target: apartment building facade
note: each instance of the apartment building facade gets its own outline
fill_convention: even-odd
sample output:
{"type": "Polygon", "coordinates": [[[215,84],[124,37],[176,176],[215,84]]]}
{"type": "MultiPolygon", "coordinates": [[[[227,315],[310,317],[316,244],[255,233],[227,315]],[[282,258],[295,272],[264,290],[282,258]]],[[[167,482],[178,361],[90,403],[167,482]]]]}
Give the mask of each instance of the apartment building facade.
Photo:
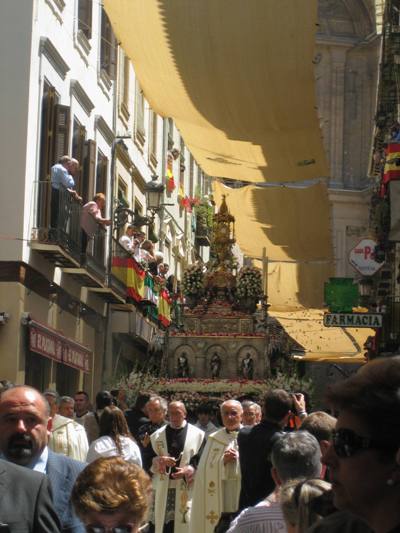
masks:
{"type": "Polygon", "coordinates": [[[173,123],[154,114],[142,94],[131,63],[117,45],[108,19],[99,2],[91,0],[27,0],[23,2],[5,0],[0,7],[2,85],[0,107],[3,125],[0,147],[3,170],[0,199],[2,218],[0,259],[0,377],[14,382],[30,384],[40,389],[55,388],[62,394],[70,394],[81,387],[92,393],[113,380],[118,372],[128,372],[147,358],[149,344],[163,334],[157,322],[145,316],[140,307],[126,303],[126,288],[112,272],[113,255],[122,226],[99,227],[86,249],[82,250],[81,207],[100,191],[106,195],[106,205],[102,215],[114,221],[116,209],[121,205],[147,216],[146,187],[154,176],[162,184],[170,174],[172,144],[181,150],[172,163],[172,172],[181,186],[169,191],[154,214],[153,235],[159,238],[158,247],[178,279],[185,265],[206,251],[196,242],[189,194],[200,196],[208,192],[209,182],[187,152],[173,123]],[[75,182],[80,201],[61,194],[56,207],[52,199],[51,168],[65,154],[78,158],[80,166],[75,182]]]}

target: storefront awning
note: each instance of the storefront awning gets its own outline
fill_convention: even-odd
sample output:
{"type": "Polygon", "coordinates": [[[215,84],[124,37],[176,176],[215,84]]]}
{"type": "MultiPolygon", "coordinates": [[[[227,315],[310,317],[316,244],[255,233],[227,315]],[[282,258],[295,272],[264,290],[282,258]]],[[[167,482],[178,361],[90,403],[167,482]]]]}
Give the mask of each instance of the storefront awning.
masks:
{"type": "Polygon", "coordinates": [[[366,362],[364,355],[365,350],[363,346],[368,337],[375,334],[374,330],[366,328],[352,328],[324,327],[323,322],[323,317],[324,311],[316,309],[309,309],[307,310],[299,310],[292,312],[281,312],[275,311],[270,313],[283,327],[286,333],[298,344],[304,348],[304,354],[294,356],[298,361],[313,362],[342,363],[356,363],[361,364],[366,362]]]}
{"type": "Polygon", "coordinates": [[[206,174],[253,182],[300,181],[328,175],[327,167],[316,108],[314,71],[313,64],[317,15],[317,0],[280,0],[275,2],[263,0],[204,0],[198,1],[166,0],[104,0],[104,6],[119,42],[132,61],[142,89],[152,108],[162,116],[173,118],[190,151],[206,174]]]}
{"type": "Polygon", "coordinates": [[[34,320],[28,321],[29,333],[29,348],[30,350],[43,356],[81,371],[88,373],[92,372],[92,352],[86,347],[76,341],[66,337],[59,332],[43,324],[34,320]]]}

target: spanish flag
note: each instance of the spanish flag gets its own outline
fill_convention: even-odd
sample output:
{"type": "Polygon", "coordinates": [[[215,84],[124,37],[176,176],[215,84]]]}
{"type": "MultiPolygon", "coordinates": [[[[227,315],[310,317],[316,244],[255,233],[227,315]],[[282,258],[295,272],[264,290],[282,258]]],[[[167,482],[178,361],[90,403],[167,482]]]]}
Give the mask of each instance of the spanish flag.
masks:
{"type": "Polygon", "coordinates": [[[167,289],[161,288],[159,293],[158,304],[158,319],[163,326],[168,327],[171,322],[171,304],[172,302],[167,289]]]}
{"type": "Polygon", "coordinates": [[[112,274],[126,285],[127,289],[127,296],[139,302],[143,299],[145,291],[144,283],[146,274],[142,267],[137,262],[134,258],[128,257],[113,257],[112,266],[112,274]]]}
{"type": "Polygon", "coordinates": [[[168,168],[166,174],[166,187],[168,192],[171,193],[176,187],[173,174],[171,169],[168,168]]]}
{"type": "Polygon", "coordinates": [[[182,183],[179,184],[178,195],[178,201],[180,205],[185,196],[184,187],[182,183]]]}
{"type": "Polygon", "coordinates": [[[384,168],[384,172],[381,183],[381,189],[380,193],[383,198],[387,190],[387,186],[390,181],[400,179],[400,143],[394,142],[388,143],[385,151],[386,155],[386,160],[384,168]]]}

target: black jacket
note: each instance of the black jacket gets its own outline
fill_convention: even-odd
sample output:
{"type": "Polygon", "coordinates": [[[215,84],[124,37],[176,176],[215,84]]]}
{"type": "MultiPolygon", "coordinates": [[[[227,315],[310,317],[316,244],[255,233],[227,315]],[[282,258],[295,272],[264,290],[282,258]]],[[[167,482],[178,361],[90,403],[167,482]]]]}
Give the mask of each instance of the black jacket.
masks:
{"type": "Polygon", "coordinates": [[[250,506],[254,506],[267,496],[274,490],[275,484],[271,475],[271,463],[269,458],[274,441],[284,434],[280,426],[275,423],[264,420],[259,424],[252,427],[246,426],[241,429],[238,436],[239,455],[242,479],[239,506],[240,510],[250,506]]]}
{"type": "Polygon", "coordinates": [[[135,439],[139,441],[139,436],[138,432],[140,427],[144,424],[149,422],[149,420],[140,409],[134,407],[125,411],[125,415],[130,432],[135,439]]]}
{"type": "Polygon", "coordinates": [[[0,459],[0,531],[7,531],[11,533],[57,533],[61,532],[59,520],[53,505],[48,479],[45,475],[0,459]]]}

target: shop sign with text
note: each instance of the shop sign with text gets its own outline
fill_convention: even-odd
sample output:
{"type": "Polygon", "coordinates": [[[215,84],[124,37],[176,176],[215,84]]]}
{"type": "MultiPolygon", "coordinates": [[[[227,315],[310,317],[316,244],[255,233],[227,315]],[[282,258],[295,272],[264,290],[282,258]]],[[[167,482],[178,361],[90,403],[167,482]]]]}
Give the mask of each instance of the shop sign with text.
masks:
{"type": "Polygon", "coordinates": [[[325,313],[323,319],[323,323],[325,327],[366,328],[381,328],[383,320],[381,314],[371,313],[325,313]]]}

